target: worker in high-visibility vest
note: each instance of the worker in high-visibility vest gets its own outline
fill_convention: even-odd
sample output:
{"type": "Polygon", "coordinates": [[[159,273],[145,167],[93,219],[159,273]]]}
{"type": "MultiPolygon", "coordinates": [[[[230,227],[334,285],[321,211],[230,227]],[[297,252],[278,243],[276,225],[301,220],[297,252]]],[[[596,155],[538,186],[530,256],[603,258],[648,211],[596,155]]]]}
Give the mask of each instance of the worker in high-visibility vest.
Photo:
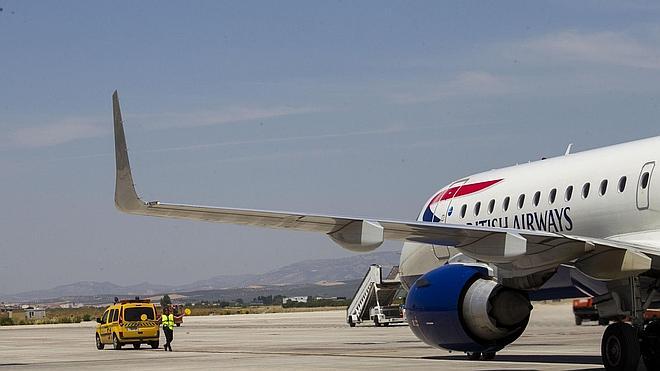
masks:
{"type": "Polygon", "coordinates": [[[163,309],[163,313],[161,316],[161,321],[166,339],[166,342],[163,349],[167,350],[172,351],[171,343],[173,340],[173,333],[175,324],[174,319],[182,317],[183,316],[174,316],[170,307],[171,306],[165,306],[163,309]]]}

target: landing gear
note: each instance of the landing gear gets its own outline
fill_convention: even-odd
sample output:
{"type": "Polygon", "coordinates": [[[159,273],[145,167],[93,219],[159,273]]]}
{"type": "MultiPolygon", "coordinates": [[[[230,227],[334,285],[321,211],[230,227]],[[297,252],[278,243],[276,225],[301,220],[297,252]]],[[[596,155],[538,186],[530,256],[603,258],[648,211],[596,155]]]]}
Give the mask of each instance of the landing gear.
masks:
{"type": "Polygon", "coordinates": [[[467,355],[468,360],[480,360],[481,358],[481,352],[466,352],[466,357],[467,355]]]}
{"type": "Polygon", "coordinates": [[[641,358],[648,370],[660,370],[660,321],[656,320],[647,324],[644,317],[644,313],[660,292],[660,280],[634,276],[625,281],[612,282],[608,283],[609,293],[603,296],[603,300],[597,306],[600,318],[605,319],[617,319],[618,321],[608,325],[602,337],[601,348],[602,361],[607,371],[614,371],[637,370],[641,358]],[[621,322],[625,318],[629,318],[631,323],[621,322]]]}
{"type": "Polygon", "coordinates": [[[607,327],[603,336],[601,344],[601,353],[604,366],[607,371],[616,371],[637,370],[638,365],[640,358],[640,348],[637,331],[632,325],[622,322],[616,322],[607,327]]]}
{"type": "Polygon", "coordinates": [[[489,361],[494,359],[496,354],[496,352],[466,352],[466,355],[469,361],[470,360],[476,361],[478,360],[489,361]]]}
{"type": "Polygon", "coordinates": [[[646,326],[642,338],[641,345],[640,343],[643,361],[646,366],[647,370],[660,370],[660,320],[655,320],[646,326]]]}
{"type": "Polygon", "coordinates": [[[489,361],[494,359],[496,355],[496,353],[494,352],[484,352],[482,355],[482,360],[489,361]]]}

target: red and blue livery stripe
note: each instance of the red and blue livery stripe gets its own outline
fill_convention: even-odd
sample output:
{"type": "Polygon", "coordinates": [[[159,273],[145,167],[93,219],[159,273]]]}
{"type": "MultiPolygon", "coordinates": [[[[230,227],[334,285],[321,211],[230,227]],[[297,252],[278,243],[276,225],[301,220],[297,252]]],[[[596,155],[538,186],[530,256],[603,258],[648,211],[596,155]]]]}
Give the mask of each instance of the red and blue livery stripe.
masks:
{"type": "Polygon", "coordinates": [[[451,199],[457,197],[466,196],[486,189],[502,181],[504,179],[498,179],[486,181],[459,185],[446,189],[448,190],[441,191],[433,197],[426,207],[422,220],[428,222],[438,222],[441,220],[432,212],[432,207],[442,201],[451,199]]]}

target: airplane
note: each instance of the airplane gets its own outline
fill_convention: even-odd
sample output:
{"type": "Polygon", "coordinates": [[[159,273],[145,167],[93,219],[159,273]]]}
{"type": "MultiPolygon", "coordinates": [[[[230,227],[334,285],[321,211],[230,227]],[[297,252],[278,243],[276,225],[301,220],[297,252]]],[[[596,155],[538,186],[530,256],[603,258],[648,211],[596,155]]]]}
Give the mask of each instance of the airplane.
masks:
{"type": "Polygon", "coordinates": [[[452,182],[431,196],[423,206],[417,220],[406,221],[179,204],[141,200],[135,190],[128,154],[118,95],[116,90],[112,95],[116,162],[115,205],[120,211],[132,214],[325,233],[342,248],[357,252],[368,252],[377,248],[386,240],[404,241],[399,265],[402,282],[408,291],[405,306],[410,329],[420,339],[431,346],[466,353],[471,360],[489,360],[523,333],[529,321],[533,301],[592,296],[601,319],[612,321],[604,332],[601,343],[602,362],[607,370],[636,370],[641,360],[651,370],[660,370],[660,321],[645,323],[643,313],[655,301],[660,301],[660,176],[653,176],[656,163],[660,158],[660,136],[571,154],[570,145],[564,155],[470,175],[452,182]]]}

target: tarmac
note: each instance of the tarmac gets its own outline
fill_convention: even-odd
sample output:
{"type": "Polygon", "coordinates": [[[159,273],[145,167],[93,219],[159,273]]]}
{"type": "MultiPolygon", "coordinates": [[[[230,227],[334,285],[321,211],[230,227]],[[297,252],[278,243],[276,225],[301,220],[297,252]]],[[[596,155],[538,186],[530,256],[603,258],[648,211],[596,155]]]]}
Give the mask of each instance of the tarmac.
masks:
{"type": "Polygon", "coordinates": [[[536,304],[527,331],[519,339],[499,353],[493,361],[468,361],[463,354],[432,348],[419,341],[405,324],[377,328],[370,324],[363,324],[351,329],[345,322],[345,311],[237,315],[223,316],[187,317],[181,327],[175,328],[173,352],[152,349],[143,345],[142,349],[135,351],[130,345],[117,352],[110,345],[101,351],[95,349],[94,332],[96,323],[90,322],[76,324],[0,327],[0,369],[89,369],[93,367],[128,367],[141,370],[196,369],[230,368],[235,369],[416,369],[469,370],[603,370],[600,355],[600,339],[605,327],[589,322],[581,326],[575,326],[570,303],[536,304]]]}

